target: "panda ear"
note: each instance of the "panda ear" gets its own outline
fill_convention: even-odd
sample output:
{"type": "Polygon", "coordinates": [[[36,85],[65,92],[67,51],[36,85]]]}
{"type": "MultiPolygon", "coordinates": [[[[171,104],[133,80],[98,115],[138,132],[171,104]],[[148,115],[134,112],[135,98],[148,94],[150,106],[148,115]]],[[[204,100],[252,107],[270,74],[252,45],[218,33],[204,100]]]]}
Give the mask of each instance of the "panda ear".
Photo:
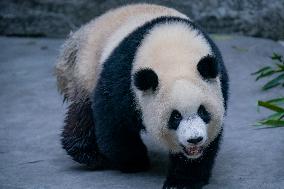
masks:
{"type": "Polygon", "coordinates": [[[216,58],[211,55],[206,55],[208,56],[203,57],[199,62],[197,66],[197,69],[202,77],[205,79],[211,79],[216,78],[219,72],[219,66],[217,61],[216,58]]]}
{"type": "Polygon", "coordinates": [[[145,68],[136,72],[134,76],[134,84],[139,90],[144,91],[151,89],[154,91],[157,89],[159,81],[158,82],[158,77],[156,73],[153,70],[149,68],[145,68]]]}

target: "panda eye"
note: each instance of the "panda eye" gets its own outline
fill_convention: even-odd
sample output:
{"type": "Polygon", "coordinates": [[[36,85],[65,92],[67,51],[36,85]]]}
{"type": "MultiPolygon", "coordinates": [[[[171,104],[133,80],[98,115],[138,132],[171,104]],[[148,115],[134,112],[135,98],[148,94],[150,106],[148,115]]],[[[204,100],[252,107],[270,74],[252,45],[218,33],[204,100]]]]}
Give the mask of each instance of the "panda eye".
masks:
{"type": "Polygon", "coordinates": [[[200,118],[207,124],[209,123],[211,119],[211,115],[210,114],[203,105],[200,105],[198,109],[198,112],[197,112],[200,118]]]}
{"type": "Polygon", "coordinates": [[[180,113],[176,110],[174,110],[173,113],[173,118],[176,120],[180,120],[182,117],[180,113]]]}
{"type": "Polygon", "coordinates": [[[182,116],[180,112],[177,110],[173,110],[170,117],[168,125],[170,130],[171,129],[175,130],[177,129],[179,125],[181,120],[182,120],[182,116]]]}

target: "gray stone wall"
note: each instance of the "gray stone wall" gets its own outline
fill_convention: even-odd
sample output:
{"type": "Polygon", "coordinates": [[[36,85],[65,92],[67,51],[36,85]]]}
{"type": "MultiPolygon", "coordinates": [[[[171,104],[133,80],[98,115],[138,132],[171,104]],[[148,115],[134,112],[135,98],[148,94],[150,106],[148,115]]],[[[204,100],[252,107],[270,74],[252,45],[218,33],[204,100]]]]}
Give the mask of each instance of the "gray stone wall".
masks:
{"type": "MultiPolygon", "coordinates": [[[[140,0],[74,0],[0,0],[0,35],[33,36],[62,37],[67,35],[72,30],[76,30],[79,26],[109,9],[128,3],[145,2],[140,0]]],[[[284,39],[284,0],[152,0],[147,2],[169,6],[175,8],[188,15],[209,32],[217,33],[235,33],[259,37],[271,38],[276,40],[280,39],[284,39]]]]}

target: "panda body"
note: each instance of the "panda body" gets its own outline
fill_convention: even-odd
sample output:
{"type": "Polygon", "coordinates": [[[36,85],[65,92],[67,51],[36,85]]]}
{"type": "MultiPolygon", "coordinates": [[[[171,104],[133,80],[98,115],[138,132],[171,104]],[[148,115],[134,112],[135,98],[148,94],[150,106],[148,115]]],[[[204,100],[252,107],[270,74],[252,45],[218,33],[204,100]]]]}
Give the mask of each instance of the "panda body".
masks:
{"type": "Polygon", "coordinates": [[[70,36],[63,47],[56,69],[59,90],[70,103],[62,136],[63,147],[75,161],[100,169],[110,168],[120,170],[124,172],[133,172],[147,170],[150,165],[146,147],[140,137],[141,130],[146,130],[153,138],[157,144],[169,150],[171,162],[167,179],[163,188],[174,187],[201,187],[208,182],[222,132],[222,126],[228,95],[228,77],[219,50],[208,36],[201,30],[186,16],[176,10],[156,5],[139,4],[127,6],[112,10],[84,26],[76,32],[70,36]]]}
{"type": "Polygon", "coordinates": [[[155,18],[163,16],[177,16],[183,18],[187,18],[185,15],[173,9],[156,5],[142,4],[138,4],[134,5],[130,5],[111,10],[83,26],[77,31],[75,33],[71,33],[69,38],[65,43],[60,54],[56,68],[59,89],[66,97],[74,95],[74,91],[77,87],[79,85],[90,93],[93,91],[100,73],[103,62],[120,41],[124,39],[129,33],[145,23],[155,18]]]}

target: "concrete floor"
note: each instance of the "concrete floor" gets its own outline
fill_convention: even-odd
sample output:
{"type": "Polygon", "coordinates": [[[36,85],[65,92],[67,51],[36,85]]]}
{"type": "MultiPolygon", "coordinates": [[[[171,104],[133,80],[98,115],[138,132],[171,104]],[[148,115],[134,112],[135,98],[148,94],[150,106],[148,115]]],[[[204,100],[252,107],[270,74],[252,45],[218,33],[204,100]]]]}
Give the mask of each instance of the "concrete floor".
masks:
{"type": "MultiPolygon", "coordinates": [[[[45,189],[50,188],[119,188],[123,189],[134,188],[148,189],[161,187],[165,177],[167,159],[166,155],[157,148],[152,148],[150,154],[153,161],[153,167],[151,171],[137,174],[123,174],[117,171],[91,171],[71,160],[61,148],[59,140],[66,106],[62,104],[62,98],[57,94],[53,69],[59,47],[63,40],[54,39],[12,38],[0,37],[0,44],[1,49],[0,58],[0,158],[0,188],[24,188],[28,189],[35,188],[45,189]]],[[[252,125],[257,120],[263,117],[268,112],[261,109],[260,113],[257,112],[256,103],[257,99],[266,99],[270,97],[277,97],[281,92],[279,88],[266,92],[261,92],[260,88],[264,81],[255,83],[254,78],[249,74],[271,62],[269,56],[274,52],[284,53],[284,47],[277,43],[269,40],[244,37],[213,35],[223,54],[231,79],[231,95],[222,146],[216,162],[211,181],[205,189],[213,189],[228,188],[232,189],[249,188],[276,189],[284,188],[284,128],[268,129],[257,129],[252,125]]]]}

